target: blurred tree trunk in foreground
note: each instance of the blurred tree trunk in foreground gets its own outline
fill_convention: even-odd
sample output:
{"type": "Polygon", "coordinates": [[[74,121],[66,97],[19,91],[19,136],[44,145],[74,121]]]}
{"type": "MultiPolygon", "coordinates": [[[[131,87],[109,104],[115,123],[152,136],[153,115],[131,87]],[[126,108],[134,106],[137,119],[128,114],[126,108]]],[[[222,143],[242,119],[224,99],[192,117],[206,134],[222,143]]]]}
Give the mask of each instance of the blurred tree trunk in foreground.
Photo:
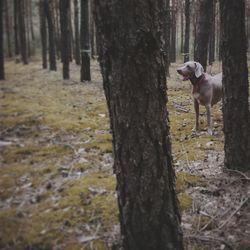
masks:
{"type": "Polygon", "coordinates": [[[162,39],[163,33],[164,0],[157,1],[153,0],[146,1],[142,0],[135,1],[129,0],[111,1],[95,0],[95,12],[98,40],[98,49],[105,93],[110,113],[113,138],[114,160],[114,169],[117,179],[118,200],[123,248],[127,250],[183,250],[182,235],[180,225],[180,216],[174,187],[175,177],[172,161],[168,119],[166,109],[166,81],[162,39]]]}
{"type": "Polygon", "coordinates": [[[248,74],[246,50],[245,17],[245,0],[230,1],[226,0],[220,0],[221,19],[222,45],[223,80],[223,90],[224,94],[223,99],[223,107],[224,125],[225,143],[224,147],[225,153],[225,165],[227,168],[246,171],[250,169],[250,119],[248,97],[249,97],[248,74]]]}

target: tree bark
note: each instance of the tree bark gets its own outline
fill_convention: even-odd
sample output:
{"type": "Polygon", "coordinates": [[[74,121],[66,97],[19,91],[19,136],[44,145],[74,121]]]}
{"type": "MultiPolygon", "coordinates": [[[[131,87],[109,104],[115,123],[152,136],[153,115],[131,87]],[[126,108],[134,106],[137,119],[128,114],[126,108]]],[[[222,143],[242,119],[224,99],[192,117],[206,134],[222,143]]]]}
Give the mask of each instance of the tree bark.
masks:
{"type": "Polygon", "coordinates": [[[185,0],[185,31],[184,48],[184,62],[190,61],[189,60],[189,48],[190,32],[190,0],[185,0]]]}
{"type": "Polygon", "coordinates": [[[176,0],[172,0],[171,15],[171,32],[170,49],[170,62],[176,62],[176,17],[177,13],[176,4],[176,0]]]}
{"type": "Polygon", "coordinates": [[[68,0],[60,0],[60,16],[61,36],[61,52],[63,67],[63,79],[68,79],[70,78],[69,67],[70,57],[69,59],[70,41],[70,36],[69,17],[70,1],[68,0]]]}
{"type": "Polygon", "coordinates": [[[227,168],[246,171],[250,169],[250,119],[248,97],[249,97],[248,74],[246,51],[245,16],[245,0],[232,1],[224,0],[220,0],[221,20],[222,44],[223,81],[223,90],[224,94],[223,99],[223,107],[224,125],[225,143],[224,147],[225,153],[225,165],[227,168]]]}
{"type": "Polygon", "coordinates": [[[46,69],[47,67],[47,35],[46,22],[45,13],[44,4],[44,0],[40,0],[39,4],[40,16],[40,30],[41,38],[42,50],[42,54],[43,68],[46,69]]]}
{"type": "Polygon", "coordinates": [[[9,13],[9,4],[7,0],[4,1],[5,9],[5,24],[6,30],[5,34],[6,32],[7,45],[8,57],[12,57],[13,56],[11,42],[12,31],[11,28],[11,21],[9,13]]]}
{"type": "Polygon", "coordinates": [[[50,70],[55,71],[57,70],[56,65],[56,56],[55,45],[55,41],[54,34],[55,30],[52,18],[51,10],[50,5],[52,3],[48,1],[50,0],[44,0],[45,16],[46,14],[47,23],[48,27],[49,45],[49,60],[50,70]]]}
{"type": "Polygon", "coordinates": [[[59,60],[61,56],[61,41],[60,26],[59,15],[60,17],[59,10],[59,0],[55,0],[55,28],[56,32],[55,30],[56,38],[56,49],[57,59],[59,60]]]}
{"type": "Polygon", "coordinates": [[[14,0],[14,38],[15,44],[14,42],[15,48],[15,56],[18,56],[19,54],[19,42],[18,33],[19,35],[18,28],[18,12],[19,0],[14,0]]]}
{"type": "Polygon", "coordinates": [[[208,55],[209,57],[208,62],[209,60],[209,65],[213,65],[212,64],[215,60],[215,20],[216,4],[216,0],[210,0],[212,1],[212,5],[210,19],[210,23],[209,34],[210,32],[209,39],[209,53],[208,55]]]}
{"type": "Polygon", "coordinates": [[[4,80],[5,79],[4,64],[4,54],[3,37],[3,0],[0,0],[0,80],[4,80]]]}
{"type": "Polygon", "coordinates": [[[90,32],[91,48],[91,56],[93,60],[94,58],[97,54],[96,41],[96,33],[95,22],[93,16],[93,7],[94,9],[93,5],[93,3],[94,5],[93,0],[90,0],[90,32]]]}
{"type": "Polygon", "coordinates": [[[81,0],[81,78],[81,82],[86,81],[91,81],[90,62],[90,55],[91,53],[90,48],[90,44],[89,17],[89,0],[81,0]]]}
{"type": "Polygon", "coordinates": [[[199,0],[199,12],[197,30],[197,39],[194,54],[194,60],[197,61],[202,64],[203,67],[206,72],[207,60],[208,49],[209,35],[210,19],[210,15],[212,11],[212,0],[199,0]]]}
{"type": "Polygon", "coordinates": [[[164,3],[165,7],[164,5],[164,32],[163,30],[165,44],[164,46],[165,58],[165,62],[166,76],[170,76],[169,68],[170,64],[170,33],[171,27],[170,29],[171,24],[170,11],[170,5],[169,0],[165,0],[164,3]]]}
{"type": "Polygon", "coordinates": [[[183,250],[182,237],[180,226],[180,217],[174,187],[175,176],[172,161],[168,119],[166,109],[166,83],[164,59],[162,54],[163,46],[163,29],[164,1],[126,0],[114,1],[95,0],[95,14],[98,38],[98,49],[105,93],[110,113],[113,138],[114,160],[114,169],[117,179],[118,202],[120,214],[120,219],[123,249],[130,250],[183,250]]]}
{"type": "Polygon", "coordinates": [[[77,65],[80,65],[80,42],[79,25],[79,9],[78,0],[74,0],[74,11],[75,15],[74,16],[75,32],[75,61],[77,65]]]}
{"type": "Polygon", "coordinates": [[[18,16],[19,30],[18,28],[19,33],[20,47],[21,57],[23,64],[28,64],[27,51],[26,31],[25,22],[25,16],[24,18],[25,11],[24,0],[19,0],[18,2],[17,0],[18,6],[17,10],[18,12],[18,16]]]}
{"type": "Polygon", "coordinates": [[[24,7],[25,19],[26,33],[27,49],[27,54],[29,59],[31,56],[31,50],[30,33],[30,27],[29,18],[30,20],[29,4],[30,0],[24,0],[24,7]]]}
{"type": "Polygon", "coordinates": [[[180,49],[182,55],[184,51],[184,11],[183,6],[184,6],[182,2],[180,2],[180,6],[181,10],[180,8],[181,22],[181,44],[180,49]]]}

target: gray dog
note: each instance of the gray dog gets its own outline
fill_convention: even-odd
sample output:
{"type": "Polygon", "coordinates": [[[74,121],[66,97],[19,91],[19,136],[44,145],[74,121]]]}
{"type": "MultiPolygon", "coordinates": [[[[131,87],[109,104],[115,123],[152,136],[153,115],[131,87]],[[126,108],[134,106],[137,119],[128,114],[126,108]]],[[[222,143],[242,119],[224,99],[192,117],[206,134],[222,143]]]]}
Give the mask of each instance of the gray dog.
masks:
{"type": "Polygon", "coordinates": [[[190,61],[183,64],[183,66],[178,68],[177,71],[179,74],[183,76],[183,81],[190,80],[192,84],[192,93],[194,101],[194,107],[196,115],[196,120],[195,125],[193,130],[198,132],[199,126],[199,104],[204,105],[206,109],[207,116],[208,132],[211,136],[213,133],[211,115],[211,107],[222,99],[222,73],[212,76],[204,72],[204,70],[201,64],[193,61],[190,61]]]}

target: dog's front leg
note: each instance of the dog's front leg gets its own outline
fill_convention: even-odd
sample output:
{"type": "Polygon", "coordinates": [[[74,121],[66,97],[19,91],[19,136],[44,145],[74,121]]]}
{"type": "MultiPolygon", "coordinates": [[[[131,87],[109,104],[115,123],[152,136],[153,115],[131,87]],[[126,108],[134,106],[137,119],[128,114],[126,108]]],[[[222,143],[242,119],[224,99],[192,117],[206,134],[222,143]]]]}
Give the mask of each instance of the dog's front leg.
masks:
{"type": "Polygon", "coordinates": [[[196,118],[195,125],[192,131],[195,132],[197,132],[199,129],[199,104],[197,100],[195,98],[194,101],[194,107],[196,118]]]}
{"type": "Polygon", "coordinates": [[[211,106],[212,105],[209,104],[205,105],[207,116],[207,124],[208,128],[207,130],[209,135],[212,135],[213,133],[212,129],[212,125],[211,110],[211,106]]]}

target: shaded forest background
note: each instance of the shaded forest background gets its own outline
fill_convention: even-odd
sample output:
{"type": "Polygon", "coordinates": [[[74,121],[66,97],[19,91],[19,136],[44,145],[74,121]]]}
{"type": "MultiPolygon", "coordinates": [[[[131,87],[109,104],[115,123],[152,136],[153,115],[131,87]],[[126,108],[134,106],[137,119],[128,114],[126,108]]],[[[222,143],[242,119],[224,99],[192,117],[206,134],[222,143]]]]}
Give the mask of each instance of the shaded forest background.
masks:
{"type": "MultiPolygon", "coordinates": [[[[7,58],[14,58],[17,63],[21,62],[25,64],[32,61],[31,57],[36,54],[42,53],[43,65],[44,69],[48,67],[52,70],[56,70],[56,60],[60,59],[68,64],[65,60],[76,63],[78,65],[85,63],[84,59],[81,63],[81,53],[85,53],[90,54],[93,59],[97,54],[97,42],[95,25],[93,17],[93,1],[81,1],[82,5],[78,0],[64,2],[60,5],[59,0],[46,1],[32,0],[10,1],[2,0],[4,35],[4,56],[7,58]]],[[[199,0],[189,0],[183,1],[174,0],[167,2],[169,5],[166,15],[166,52],[169,63],[179,60],[190,60],[197,56],[198,50],[197,40],[200,39],[198,35],[200,29],[198,26],[203,25],[201,33],[206,37],[201,47],[205,55],[207,62],[201,62],[205,69],[207,63],[210,65],[216,60],[221,60],[220,45],[220,21],[219,2],[214,0],[209,2],[208,6],[202,6],[199,0]],[[205,15],[203,20],[199,20],[200,13],[205,15]]],[[[248,44],[250,40],[250,2],[246,0],[246,32],[248,44]]]]}

